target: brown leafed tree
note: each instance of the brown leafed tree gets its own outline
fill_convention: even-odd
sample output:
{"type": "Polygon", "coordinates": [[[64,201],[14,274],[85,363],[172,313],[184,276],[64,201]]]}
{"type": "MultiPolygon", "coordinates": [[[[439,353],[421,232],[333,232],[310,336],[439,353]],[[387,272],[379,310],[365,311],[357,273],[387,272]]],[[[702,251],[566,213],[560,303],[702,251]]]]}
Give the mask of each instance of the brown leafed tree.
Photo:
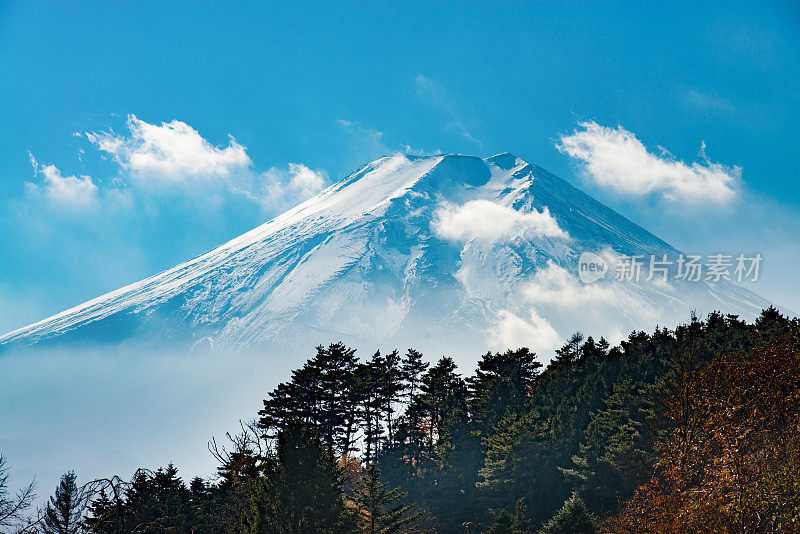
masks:
{"type": "Polygon", "coordinates": [[[605,522],[603,529],[609,532],[705,533],[716,532],[800,532],[800,343],[788,338],[746,354],[724,354],[702,369],[684,373],[676,379],[681,383],[664,402],[663,408],[672,428],[657,448],[658,457],[655,474],[649,482],[640,487],[618,516],[605,522]]]}

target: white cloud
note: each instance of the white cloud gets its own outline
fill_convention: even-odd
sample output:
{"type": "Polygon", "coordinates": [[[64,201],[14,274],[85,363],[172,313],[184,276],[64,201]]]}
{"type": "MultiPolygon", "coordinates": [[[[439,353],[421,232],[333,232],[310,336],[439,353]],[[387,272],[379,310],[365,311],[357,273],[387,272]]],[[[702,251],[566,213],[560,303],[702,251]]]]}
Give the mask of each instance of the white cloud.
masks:
{"type": "Polygon", "coordinates": [[[455,131],[465,139],[481,147],[483,146],[483,142],[471,133],[472,128],[457,105],[455,100],[443,85],[436,81],[421,74],[414,79],[414,84],[418,95],[444,115],[448,122],[445,124],[445,129],[449,131],[455,131]]]}
{"type": "Polygon", "coordinates": [[[734,199],[737,193],[735,187],[741,176],[741,169],[711,162],[706,157],[704,162],[694,162],[689,165],[674,158],[666,152],[661,157],[650,153],[636,136],[622,127],[609,128],[590,121],[579,123],[580,129],[569,135],[562,135],[556,146],[560,151],[581,162],[588,178],[601,185],[622,193],[639,196],[657,193],[672,201],[727,203],[734,199]]]}
{"type": "Polygon", "coordinates": [[[639,305],[633,296],[626,293],[614,284],[605,284],[601,283],[587,284],[581,283],[578,278],[562,267],[550,261],[546,268],[537,271],[529,283],[523,289],[523,294],[529,302],[535,305],[551,305],[561,308],[580,308],[584,310],[593,309],[599,306],[608,305],[619,307],[630,307],[639,305]]]}
{"type": "MultiPolygon", "coordinates": [[[[547,318],[556,330],[565,335],[577,328],[592,335],[603,335],[609,340],[618,341],[624,337],[623,333],[640,328],[650,328],[660,321],[670,322],[674,316],[660,306],[667,306],[670,301],[671,286],[656,282],[630,283],[607,279],[588,284],[582,283],[577,276],[553,261],[549,261],[546,267],[537,270],[531,278],[520,286],[519,291],[532,312],[547,318]],[[662,295],[653,300],[653,288],[662,295]]],[[[597,251],[610,265],[614,265],[617,255],[609,250],[597,251]]]]}
{"type": "Polygon", "coordinates": [[[437,149],[430,151],[420,148],[414,148],[407,144],[402,147],[402,153],[407,155],[420,156],[431,156],[440,155],[444,153],[439,149],[437,149]]]}
{"type": "Polygon", "coordinates": [[[396,151],[388,147],[384,140],[384,132],[370,128],[358,122],[338,118],[337,123],[344,133],[347,144],[352,154],[352,162],[347,163],[354,167],[361,165],[392,153],[396,151]]]}
{"type": "Polygon", "coordinates": [[[485,200],[474,200],[459,206],[448,204],[440,207],[436,214],[433,224],[433,230],[441,238],[452,241],[463,242],[474,240],[485,242],[493,242],[501,240],[512,240],[517,237],[548,237],[569,238],[545,208],[541,213],[535,210],[528,213],[521,212],[509,207],[485,200]]]}
{"type": "MultiPolygon", "coordinates": [[[[549,357],[566,336],[578,329],[596,337],[603,336],[610,341],[617,342],[625,337],[631,330],[651,328],[660,321],[671,322],[675,315],[669,316],[646,295],[650,295],[641,284],[619,282],[608,280],[587,284],[581,283],[577,276],[553,261],[549,261],[546,266],[536,270],[532,277],[513,286],[512,293],[522,297],[512,309],[505,309],[496,313],[494,326],[488,331],[493,347],[499,349],[527,346],[545,357],[549,357]]],[[[607,250],[598,252],[611,263],[614,253],[607,250]]],[[[669,293],[668,289],[663,289],[664,293],[669,293]]]]}
{"type": "Polygon", "coordinates": [[[293,190],[300,196],[304,198],[310,197],[320,191],[324,186],[327,177],[324,172],[315,171],[302,164],[289,163],[289,171],[290,179],[288,185],[289,189],[293,190]]]}
{"type": "Polygon", "coordinates": [[[266,208],[273,209],[284,209],[310,198],[324,188],[328,178],[324,171],[311,169],[303,164],[289,163],[288,169],[272,168],[261,175],[262,185],[259,190],[256,186],[256,193],[246,193],[266,208]]]}
{"type": "Polygon", "coordinates": [[[685,93],[685,97],[689,104],[703,111],[720,112],[726,114],[734,114],[738,113],[736,106],[728,99],[720,95],[713,91],[706,91],[696,88],[689,87],[685,93]]]}
{"type": "Polygon", "coordinates": [[[42,184],[36,184],[30,183],[26,184],[29,191],[42,194],[55,204],[66,207],[77,208],[85,208],[95,203],[97,199],[98,188],[93,182],[90,176],[83,175],[79,177],[74,175],[70,176],[63,176],[60,170],[53,165],[40,165],[33,155],[28,153],[36,175],[42,177],[42,184]]]}
{"type": "Polygon", "coordinates": [[[337,124],[345,134],[345,138],[353,158],[349,164],[351,170],[357,167],[382,157],[399,153],[418,156],[438,155],[442,153],[440,149],[430,150],[413,147],[407,144],[389,146],[384,138],[384,132],[366,126],[358,122],[338,118],[337,124]]]}
{"type": "MultiPolygon", "coordinates": [[[[228,146],[214,147],[192,127],[181,121],[163,122],[159,125],[148,123],[131,114],[125,122],[130,135],[119,135],[113,132],[85,132],[72,134],[85,138],[101,151],[111,155],[121,169],[117,184],[128,188],[133,195],[143,198],[162,193],[190,196],[193,203],[201,203],[206,211],[217,212],[226,204],[239,211],[242,201],[273,214],[278,210],[283,210],[312,196],[323,188],[327,180],[327,174],[298,163],[289,163],[287,168],[272,167],[267,172],[256,172],[245,148],[231,137],[228,146]]],[[[346,121],[342,121],[345,125],[354,126],[346,121]]]]}
{"type": "Polygon", "coordinates": [[[495,348],[499,350],[527,347],[538,353],[545,353],[560,345],[561,339],[557,332],[547,321],[532,310],[527,320],[507,310],[502,310],[498,312],[495,325],[489,332],[491,341],[495,348]]]}
{"type": "Polygon", "coordinates": [[[194,129],[185,123],[177,120],[161,123],[161,125],[150,124],[131,114],[127,120],[127,126],[130,131],[130,137],[125,137],[109,132],[85,132],[86,138],[101,150],[112,155],[117,162],[126,170],[137,176],[168,181],[182,181],[188,178],[204,178],[227,177],[235,170],[247,169],[252,163],[244,147],[231,138],[228,145],[224,147],[214,147],[194,129]]]}

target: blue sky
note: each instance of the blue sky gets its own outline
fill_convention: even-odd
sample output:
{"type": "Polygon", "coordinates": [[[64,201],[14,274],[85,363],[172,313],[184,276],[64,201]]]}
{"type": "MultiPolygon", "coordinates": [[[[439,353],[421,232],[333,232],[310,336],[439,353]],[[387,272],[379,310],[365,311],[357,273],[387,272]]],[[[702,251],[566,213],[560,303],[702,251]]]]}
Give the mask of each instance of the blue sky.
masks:
{"type": "Polygon", "coordinates": [[[508,150],[573,182],[685,252],[763,253],[764,273],[754,290],[796,311],[800,310],[800,286],[795,277],[800,256],[800,193],[797,122],[800,117],[800,6],[794,2],[672,2],[656,8],[644,2],[560,3],[364,3],[345,6],[292,3],[147,2],[4,2],[0,4],[0,251],[0,331],[18,327],[190,258],[256,225],[365,162],[392,151],[466,153],[487,156],[508,150]],[[665,187],[659,172],[674,176],[665,187]],[[712,180],[719,188],[694,187],[712,180]]]}

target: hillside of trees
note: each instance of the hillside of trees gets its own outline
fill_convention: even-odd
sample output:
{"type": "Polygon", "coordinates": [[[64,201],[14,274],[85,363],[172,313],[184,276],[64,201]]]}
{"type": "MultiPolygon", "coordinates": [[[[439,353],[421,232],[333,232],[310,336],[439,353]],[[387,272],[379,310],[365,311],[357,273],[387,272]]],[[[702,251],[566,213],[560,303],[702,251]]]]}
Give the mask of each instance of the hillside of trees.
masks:
{"type": "Polygon", "coordinates": [[[408,533],[412,532],[521,534],[610,533],[800,532],[800,323],[770,308],[751,324],[716,313],[670,330],[635,332],[614,348],[605,340],[574,334],[545,368],[540,357],[525,348],[481,355],[473,374],[463,375],[449,356],[430,362],[414,349],[374,354],[363,360],[341,342],[319,347],[311,358],[266,396],[261,410],[236,433],[208,444],[219,463],[218,472],[206,479],[182,480],[174,466],[139,470],[129,481],[115,476],[79,485],[75,473],[67,472],[45,509],[31,512],[32,490],[10,494],[6,460],[0,460],[0,532],[91,533],[408,533]]]}

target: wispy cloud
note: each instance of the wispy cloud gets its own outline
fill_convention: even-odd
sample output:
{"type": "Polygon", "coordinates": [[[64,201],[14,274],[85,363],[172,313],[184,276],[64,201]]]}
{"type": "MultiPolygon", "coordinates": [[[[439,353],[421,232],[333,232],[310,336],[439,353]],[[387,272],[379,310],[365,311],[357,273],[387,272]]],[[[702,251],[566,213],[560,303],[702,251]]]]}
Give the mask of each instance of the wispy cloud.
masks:
{"type": "Polygon", "coordinates": [[[699,110],[706,112],[710,111],[722,113],[729,115],[737,114],[738,110],[731,100],[720,95],[714,91],[708,90],[702,90],[697,88],[691,87],[685,90],[685,97],[688,103],[699,110]]]}
{"type": "Polygon", "coordinates": [[[359,122],[343,119],[338,119],[337,123],[346,136],[347,143],[358,165],[363,164],[396,151],[388,147],[384,140],[384,134],[382,131],[367,127],[359,122]]]}
{"type": "Polygon", "coordinates": [[[465,242],[476,240],[484,242],[507,241],[519,237],[549,237],[568,238],[567,233],[562,230],[546,208],[541,212],[534,210],[526,213],[486,200],[474,200],[460,206],[452,205],[443,205],[436,213],[433,225],[434,232],[443,239],[458,242],[465,242]]]}
{"type": "MultiPolygon", "coordinates": [[[[488,332],[496,348],[504,349],[527,346],[539,352],[549,352],[577,327],[617,342],[633,329],[645,328],[661,320],[667,320],[664,311],[660,310],[641,295],[640,288],[614,281],[585,284],[563,266],[549,260],[546,265],[536,269],[531,277],[514,285],[512,291],[516,295],[520,295],[522,299],[513,311],[503,310],[496,314],[495,326],[488,332]]],[[[615,254],[607,250],[598,252],[610,259],[615,254]]],[[[671,288],[662,285],[657,289],[668,294],[671,288]]]]}
{"type": "Polygon", "coordinates": [[[632,308],[637,305],[637,300],[631,295],[623,291],[619,284],[582,284],[578,278],[564,268],[550,261],[545,268],[537,271],[528,284],[523,287],[522,291],[527,300],[534,305],[551,305],[563,309],[580,309],[585,313],[599,308],[604,313],[614,309],[632,308]]]}
{"type": "Polygon", "coordinates": [[[186,195],[203,204],[204,209],[217,210],[226,204],[240,204],[242,200],[251,202],[270,213],[286,209],[314,195],[323,188],[328,179],[324,171],[312,169],[302,163],[290,163],[284,168],[273,167],[264,172],[257,171],[245,148],[231,136],[226,146],[213,146],[195,129],[179,119],[152,125],[132,114],[126,120],[127,133],[121,135],[112,131],[75,133],[80,137],[84,137],[102,153],[109,154],[119,167],[119,175],[116,179],[117,185],[122,184],[131,195],[138,197],[166,194],[171,195],[186,195]]]}
{"type": "Polygon", "coordinates": [[[49,201],[61,207],[76,208],[86,208],[96,203],[98,194],[98,189],[90,176],[64,176],[55,165],[40,165],[34,156],[29,152],[30,160],[34,170],[35,177],[41,177],[41,183],[27,183],[26,187],[31,194],[44,197],[49,201]]]}
{"type": "Polygon", "coordinates": [[[261,174],[257,180],[260,184],[252,192],[243,188],[242,192],[263,206],[266,210],[279,211],[289,208],[316,194],[324,188],[328,180],[327,174],[321,170],[314,170],[302,164],[294,163],[289,163],[287,168],[273,167],[261,174]]]}
{"type": "Polygon", "coordinates": [[[109,154],[126,170],[133,176],[154,180],[164,180],[179,181],[187,179],[226,177],[233,171],[249,168],[252,162],[246,152],[246,148],[238,143],[232,136],[226,147],[214,147],[193,128],[181,121],[163,122],[159,125],[147,123],[132,114],[127,117],[127,127],[130,132],[129,136],[118,135],[111,132],[84,132],[84,136],[100,150],[109,154]]]}
{"type": "Polygon", "coordinates": [[[348,146],[354,159],[351,166],[361,165],[387,155],[398,153],[420,156],[424,156],[441,154],[441,150],[435,150],[431,151],[413,147],[407,144],[396,144],[386,141],[383,131],[368,127],[359,122],[343,119],[338,119],[337,124],[345,134],[348,146]]]}
{"type": "Polygon", "coordinates": [[[557,149],[579,162],[585,172],[586,177],[597,184],[628,195],[639,196],[657,194],[670,201],[681,201],[723,204],[728,203],[736,197],[738,184],[741,177],[741,169],[712,162],[705,156],[705,144],[701,150],[702,162],[685,163],[676,159],[663,149],[661,155],[652,154],[635,135],[622,127],[612,128],[602,126],[592,121],[579,123],[579,128],[569,135],[562,135],[556,145],[557,149]]]}
{"type": "Polygon", "coordinates": [[[527,347],[537,353],[547,353],[558,346],[561,342],[561,338],[557,332],[547,320],[541,317],[533,310],[528,313],[527,317],[522,317],[508,310],[500,310],[495,317],[495,323],[489,331],[490,341],[496,349],[501,350],[512,348],[527,347]]]}
{"type": "Polygon", "coordinates": [[[484,143],[473,134],[474,127],[464,116],[452,95],[449,92],[442,84],[426,76],[420,74],[414,79],[414,83],[417,93],[422,99],[442,113],[446,119],[446,129],[457,133],[465,139],[481,147],[484,143]]]}

